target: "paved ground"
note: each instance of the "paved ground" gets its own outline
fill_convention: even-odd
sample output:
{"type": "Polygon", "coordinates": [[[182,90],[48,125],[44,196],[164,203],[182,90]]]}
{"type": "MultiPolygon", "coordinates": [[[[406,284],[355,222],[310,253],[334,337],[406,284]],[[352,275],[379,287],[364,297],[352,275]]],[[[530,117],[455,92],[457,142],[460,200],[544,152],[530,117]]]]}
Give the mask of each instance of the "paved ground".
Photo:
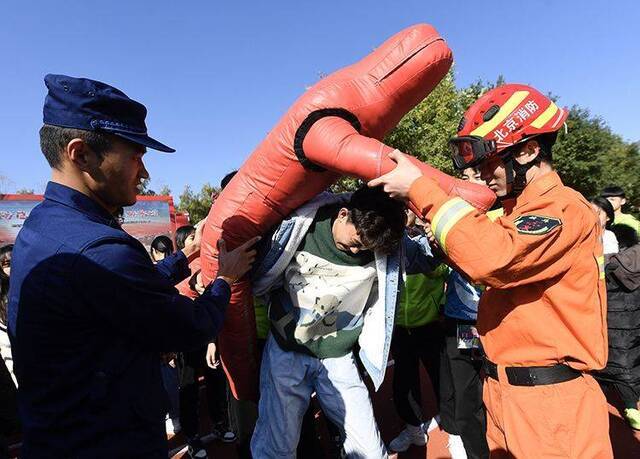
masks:
{"type": "MultiPolygon", "coordinates": [[[[640,432],[636,432],[629,428],[619,413],[620,401],[615,395],[609,394],[610,433],[615,459],[640,459],[640,432]]],[[[403,426],[395,411],[392,398],[391,384],[392,366],[380,391],[372,395],[377,420],[384,440],[387,444],[402,430],[403,426]]],[[[447,441],[447,434],[437,429],[432,431],[427,447],[412,447],[406,452],[391,456],[399,459],[439,459],[450,458],[446,445],[447,441]]],[[[235,445],[214,441],[208,444],[209,459],[237,459],[235,445]]],[[[423,370],[422,374],[424,399],[423,404],[423,411],[428,418],[435,414],[435,402],[432,390],[426,375],[423,370]]],[[[176,452],[172,459],[187,458],[184,437],[179,434],[169,439],[169,449],[176,452]]],[[[327,459],[333,459],[329,452],[326,427],[322,416],[318,413],[316,417],[318,434],[322,444],[327,445],[327,449],[317,456],[327,459]]],[[[11,449],[11,457],[19,457],[19,438],[13,438],[11,449]]],[[[202,418],[202,431],[206,433],[207,425],[207,420],[202,418]]],[[[201,403],[206,403],[204,395],[201,403]]]]}
{"type": "MultiPolygon", "coordinates": [[[[629,428],[622,418],[617,407],[620,403],[616,396],[610,396],[610,431],[615,459],[640,459],[640,432],[635,432],[629,428]]],[[[396,414],[393,405],[391,386],[391,379],[393,368],[391,368],[379,392],[373,395],[374,407],[383,438],[387,444],[402,430],[403,426],[396,414]]],[[[397,459],[437,459],[450,458],[446,445],[447,441],[447,433],[436,429],[431,434],[427,448],[412,447],[407,452],[396,455],[397,459]]],[[[234,445],[217,442],[209,443],[209,459],[237,459],[234,445]]],[[[423,406],[425,415],[432,416],[435,410],[435,402],[431,388],[424,371],[421,378],[426,381],[423,385],[423,394],[425,394],[423,406]]],[[[326,431],[322,419],[318,417],[318,430],[324,444],[326,444],[326,431]]],[[[184,442],[179,434],[176,438],[171,439],[170,444],[172,448],[179,448],[184,442]]],[[[186,453],[175,454],[174,459],[187,458],[186,453]]],[[[324,455],[329,459],[328,453],[324,455]]]]}

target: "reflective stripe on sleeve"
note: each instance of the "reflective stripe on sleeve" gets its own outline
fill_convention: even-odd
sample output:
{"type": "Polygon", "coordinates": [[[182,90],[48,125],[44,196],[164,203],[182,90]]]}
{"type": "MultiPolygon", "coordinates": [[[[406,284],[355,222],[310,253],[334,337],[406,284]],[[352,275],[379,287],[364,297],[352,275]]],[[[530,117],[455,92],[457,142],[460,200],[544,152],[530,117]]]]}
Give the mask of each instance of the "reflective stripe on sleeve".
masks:
{"type": "Polygon", "coordinates": [[[436,213],[432,221],[432,230],[442,249],[446,252],[446,237],[451,228],[461,219],[466,215],[474,210],[474,207],[459,197],[455,197],[444,203],[436,213]]]}
{"type": "Polygon", "coordinates": [[[599,256],[601,257],[597,257],[597,261],[600,275],[599,276],[600,279],[605,279],[605,263],[604,256],[599,256]]]}

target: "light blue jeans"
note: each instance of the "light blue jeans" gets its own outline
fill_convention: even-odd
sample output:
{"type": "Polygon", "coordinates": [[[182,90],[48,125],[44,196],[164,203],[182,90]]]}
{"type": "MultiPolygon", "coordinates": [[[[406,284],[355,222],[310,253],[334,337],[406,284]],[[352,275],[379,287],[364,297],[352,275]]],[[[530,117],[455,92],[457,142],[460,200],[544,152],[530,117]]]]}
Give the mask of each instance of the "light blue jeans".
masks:
{"type": "Polygon", "coordinates": [[[302,418],[308,407],[312,393],[315,391],[323,412],[342,432],[346,457],[354,459],[376,459],[388,457],[375,421],[368,391],[359,374],[353,353],[337,358],[319,359],[300,353],[282,350],[273,337],[269,336],[264,352],[261,366],[259,416],[251,443],[252,457],[263,459],[278,458],[295,458],[300,435],[302,418]]]}

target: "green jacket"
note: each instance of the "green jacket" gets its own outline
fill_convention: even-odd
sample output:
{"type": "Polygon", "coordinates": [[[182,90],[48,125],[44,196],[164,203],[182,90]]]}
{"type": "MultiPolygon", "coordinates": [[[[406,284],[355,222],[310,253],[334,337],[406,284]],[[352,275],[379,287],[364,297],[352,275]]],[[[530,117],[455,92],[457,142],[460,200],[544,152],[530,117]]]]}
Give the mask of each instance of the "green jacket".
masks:
{"type": "Polygon", "coordinates": [[[254,303],[256,323],[257,335],[258,339],[265,339],[267,338],[270,326],[270,322],[268,316],[268,309],[267,304],[262,301],[259,297],[254,297],[254,303]]]}
{"type": "Polygon", "coordinates": [[[432,272],[427,274],[408,274],[400,296],[400,301],[396,313],[395,325],[407,328],[413,328],[425,325],[438,319],[439,315],[440,306],[444,304],[445,298],[445,290],[444,286],[448,271],[446,265],[442,264],[432,272]]]}
{"type": "Polygon", "coordinates": [[[635,230],[638,235],[640,235],[640,222],[633,215],[629,214],[619,214],[621,215],[616,215],[614,220],[614,224],[623,224],[627,225],[631,227],[635,230]]]}

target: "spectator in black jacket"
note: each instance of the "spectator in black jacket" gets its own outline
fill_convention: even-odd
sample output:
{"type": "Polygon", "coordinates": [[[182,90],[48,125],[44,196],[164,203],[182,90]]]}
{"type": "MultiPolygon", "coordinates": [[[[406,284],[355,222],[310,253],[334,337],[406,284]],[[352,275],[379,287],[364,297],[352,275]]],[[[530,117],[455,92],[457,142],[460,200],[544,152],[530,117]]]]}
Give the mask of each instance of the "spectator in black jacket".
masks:
{"type": "Polygon", "coordinates": [[[598,379],[606,385],[613,386],[620,395],[624,404],[624,417],[633,429],[640,430],[640,412],[637,405],[640,394],[640,247],[635,230],[624,224],[612,225],[611,230],[615,233],[619,244],[620,252],[607,257],[608,261],[605,270],[606,274],[608,305],[607,319],[608,323],[609,357],[606,367],[597,374],[598,379]]]}

